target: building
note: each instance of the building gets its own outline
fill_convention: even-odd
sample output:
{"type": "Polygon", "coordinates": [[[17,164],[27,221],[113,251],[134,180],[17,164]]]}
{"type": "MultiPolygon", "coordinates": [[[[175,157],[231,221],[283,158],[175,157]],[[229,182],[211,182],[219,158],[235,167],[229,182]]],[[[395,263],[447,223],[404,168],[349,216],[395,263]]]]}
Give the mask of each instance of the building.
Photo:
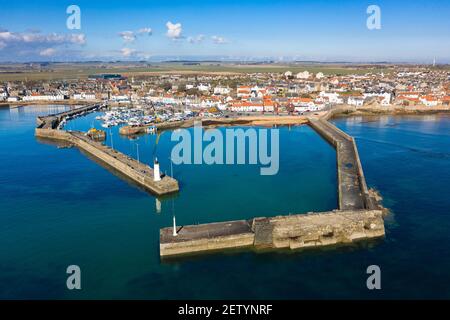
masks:
{"type": "Polygon", "coordinates": [[[48,95],[42,95],[35,93],[31,94],[33,95],[29,95],[22,97],[22,101],[58,101],[63,100],[65,99],[64,95],[60,94],[48,95]]]}
{"type": "Polygon", "coordinates": [[[423,96],[419,98],[419,101],[426,106],[430,107],[437,106],[439,104],[439,100],[433,96],[427,95],[428,96],[423,96]]]}
{"type": "Polygon", "coordinates": [[[325,77],[323,73],[322,72],[318,72],[320,73],[317,73],[315,77],[317,78],[315,79],[319,79],[319,80],[324,78],[325,77]]]}
{"type": "Polygon", "coordinates": [[[210,91],[211,87],[211,85],[209,84],[199,84],[197,87],[198,90],[200,91],[207,92],[205,91],[210,91]]]}
{"type": "Polygon", "coordinates": [[[364,103],[365,99],[361,96],[349,96],[347,102],[347,104],[352,105],[358,107],[360,107],[364,105],[364,103]]]}
{"type": "Polygon", "coordinates": [[[319,100],[317,101],[323,102],[327,102],[333,104],[342,104],[344,103],[344,99],[341,97],[339,93],[335,92],[325,92],[321,91],[319,95],[319,100]]]}
{"type": "Polygon", "coordinates": [[[297,73],[296,78],[299,79],[308,79],[312,76],[311,75],[308,71],[303,71],[305,72],[301,72],[297,73]]]}
{"type": "Polygon", "coordinates": [[[391,104],[392,98],[392,94],[387,92],[383,93],[364,93],[363,96],[365,99],[374,97],[378,98],[381,105],[386,106],[391,104]]]}
{"type": "Polygon", "coordinates": [[[96,95],[93,93],[76,93],[78,94],[73,94],[72,99],[77,100],[96,100],[96,95]]]}
{"type": "Polygon", "coordinates": [[[230,93],[231,91],[232,90],[228,87],[226,87],[218,86],[214,88],[214,95],[226,95],[230,93]]]}

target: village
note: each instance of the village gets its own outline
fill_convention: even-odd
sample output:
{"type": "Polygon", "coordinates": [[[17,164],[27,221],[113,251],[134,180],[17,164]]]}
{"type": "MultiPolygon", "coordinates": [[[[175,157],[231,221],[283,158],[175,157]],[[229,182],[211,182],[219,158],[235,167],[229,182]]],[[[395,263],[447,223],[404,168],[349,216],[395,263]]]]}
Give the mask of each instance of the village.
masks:
{"type": "MultiPolygon", "coordinates": [[[[425,66],[406,67],[394,66],[385,73],[368,72],[364,74],[328,74],[303,71],[295,74],[290,71],[279,73],[203,74],[173,74],[129,76],[118,74],[94,74],[85,79],[63,80],[15,81],[0,82],[0,103],[5,104],[83,104],[105,102],[110,105],[129,108],[161,110],[162,120],[179,120],[194,113],[200,116],[213,116],[218,113],[231,115],[262,114],[284,114],[299,115],[341,105],[347,105],[359,107],[375,105],[387,108],[394,106],[420,106],[429,107],[450,105],[450,74],[447,70],[425,66]]],[[[147,122],[155,120],[147,118],[147,122]]]]}

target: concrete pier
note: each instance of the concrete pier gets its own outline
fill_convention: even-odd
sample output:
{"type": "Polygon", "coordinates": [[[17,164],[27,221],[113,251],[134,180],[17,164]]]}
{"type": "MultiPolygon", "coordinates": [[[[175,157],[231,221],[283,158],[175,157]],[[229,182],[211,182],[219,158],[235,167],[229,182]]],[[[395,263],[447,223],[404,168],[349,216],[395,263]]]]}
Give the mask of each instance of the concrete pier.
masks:
{"type": "Polygon", "coordinates": [[[178,181],[168,176],[163,176],[160,181],[154,181],[154,173],[152,168],[127,156],[124,154],[100,143],[92,140],[81,132],[75,131],[69,131],[35,128],[35,135],[37,137],[58,140],[67,142],[88,153],[109,166],[128,177],[134,182],[149,191],[157,195],[163,195],[179,191],[178,181]]]}
{"type": "Polygon", "coordinates": [[[67,111],[56,114],[46,116],[42,117],[37,117],[36,122],[37,128],[48,129],[56,129],[61,121],[65,118],[75,116],[83,113],[88,112],[95,110],[100,109],[105,106],[98,104],[90,105],[72,109],[67,111]]]}
{"type": "Polygon", "coordinates": [[[270,218],[263,217],[254,219],[178,227],[176,238],[172,235],[173,227],[160,229],[160,256],[164,257],[233,248],[242,248],[246,247],[260,249],[265,249],[269,248],[278,249],[284,248],[293,249],[333,245],[341,243],[351,243],[358,240],[381,237],[385,234],[382,210],[346,210],[321,213],[316,213],[281,216],[270,218]]]}
{"type": "Polygon", "coordinates": [[[368,191],[359,156],[355,142],[353,138],[325,120],[310,118],[310,126],[322,136],[331,144],[335,147],[337,155],[338,187],[339,199],[339,209],[344,210],[352,210],[369,209],[373,208],[368,191]]]}
{"type": "Polygon", "coordinates": [[[255,237],[249,222],[245,220],[235,221],[214,223],[199,225],[194,225],[179,227],[177,229],[177,236],[173,237],[173,227],[167,228],[160,229],[160,256],[172,256],[182,254],[225,249],[247,247],[253,246],[255,237]]]}

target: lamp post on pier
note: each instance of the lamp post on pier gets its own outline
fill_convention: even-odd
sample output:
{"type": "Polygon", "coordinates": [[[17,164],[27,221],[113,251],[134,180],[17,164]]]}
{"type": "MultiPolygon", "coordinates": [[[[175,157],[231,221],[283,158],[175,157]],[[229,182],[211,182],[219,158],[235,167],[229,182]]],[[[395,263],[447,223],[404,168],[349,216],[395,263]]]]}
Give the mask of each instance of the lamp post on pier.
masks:
{"type": "Polygon", "coordinates": [[[171,169],[171,177],[174,178],[173,173],[173,163],[171,157],[168,157],[169,161],[170,159],[171,169]]]}
{"type": "Polygon", "coordinates": [[[111,141],[111,148],[114,149],[113,142],[113,135],[111,129],[109,129],[111,141]]]}

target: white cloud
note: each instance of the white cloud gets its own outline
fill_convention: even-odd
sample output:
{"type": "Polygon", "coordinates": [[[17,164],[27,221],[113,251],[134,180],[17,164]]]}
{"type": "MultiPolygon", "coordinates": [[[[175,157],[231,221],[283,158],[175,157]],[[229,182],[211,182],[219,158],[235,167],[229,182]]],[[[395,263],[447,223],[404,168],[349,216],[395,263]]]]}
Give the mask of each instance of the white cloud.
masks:
{"type": "Polygon", "coordinates": [[[1,50],[6,47],[6,43],[5,43],[1,41],[0,42],[0,50],[1,50]]]}
{"type": "Polygon", "coordinates": [[[6,45],[3,47],[10,46],[17,46],[24,45],[29,48],[30,46],[49,45],[58,45],[71,44],[84,45],[86,42],[86,38],[84,34],[56,34],[58,33],[43,34],[36,32],[28,32],[24,33],[12,32],[5,30],[0,30],[0,41],[6,45]]]}
{"type": "Polygon", "coordinates": [[[39,55],[45,57],[49,57],[55,55],[56,51],[54,48],[49,48],[45,49],[41,51],[40,51],[39,55]]]}
{"type": "Polygon", "coordinates": [[[145,35],[145,34],[150,35],[152,35],[152,29],[147,27],[143,28],[142,28],[138,30],[138,34],[145,35]]]}
{"type": "Polygon", "coordinates": [[[228,43],[228,41],[222,37],[214,35],[214,36],[211,37],[212,41],[216,44],[224,44],[228,43]]]}
{"type": "Polygon", "coordinates": [[[119,35],[125,42],[133,42],[136,38],[136,37],[133,31],[122,31],[124,32],[120,32],[119,35]]]}
{"type": "Polygon", "coordinates": [[[71,36],[70,34],[70,39],[71,43],[78,44],[78,45],[82,45],[86,44],[86,38],[85,34],[72,34],[71,36]]]}
{"type": "Polygon", "coordinates": [[[129,57],[135,54],[136,52],[136,50],[135,49],[127,48],[123,48],[122,47],[121,52],[124,57],[129,57]]]}
{"type": "Polygon", "coordinates": [[[179,23],[173,24],[172,22],[168,21],[166,24],[167,30],[167,34],[166,32],[167,37],[171,38],[172,39],[178,39],[182,37],[181,32],[182,34],[182,27],[181,23],[179,23]]]}
{"type": "Polygon", "coordinates": [[[152,35],[152,29],[147,27],[144,27],[135,32],[133,31],[125,31],[119,32],[119,36],[127,43],[131,43],[135,41],[138,35],[139,36],[148,35],[148,36],[152,35]]]}
{"type": "Polygon", "coordinates": [[[17,35],[13,33],[6,30],[2,30],[1,32],[0,30],[0,40],[2,40],[6,42],[15,41],[20,40],[20,37],[17,35]]]}
{"type": "Polygon", "coordinates": [[[205,36],[201,34],[194,37],[188,37],[187,40],[189,43],[195,44],[200,43],[204,40],[205,36]]]}

